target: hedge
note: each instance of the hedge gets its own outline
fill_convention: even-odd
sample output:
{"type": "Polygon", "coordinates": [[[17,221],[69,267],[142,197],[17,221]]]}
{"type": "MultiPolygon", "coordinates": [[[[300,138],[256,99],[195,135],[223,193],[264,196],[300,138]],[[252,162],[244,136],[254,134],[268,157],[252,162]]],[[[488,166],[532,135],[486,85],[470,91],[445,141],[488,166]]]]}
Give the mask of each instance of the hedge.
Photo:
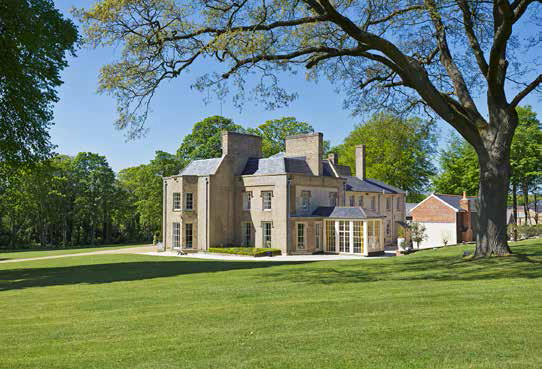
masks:
{"type": "Polygon", "coordinates": [[[255,256],[255,257],[262,256],[267,256],[268,252],[273,256],[277,255],[281,255],[281,250],[274,248],[265,248],[243,247],[213,247],[209,248],[208,252],[212,253],[231,254],[240,255],[255,256]]]}

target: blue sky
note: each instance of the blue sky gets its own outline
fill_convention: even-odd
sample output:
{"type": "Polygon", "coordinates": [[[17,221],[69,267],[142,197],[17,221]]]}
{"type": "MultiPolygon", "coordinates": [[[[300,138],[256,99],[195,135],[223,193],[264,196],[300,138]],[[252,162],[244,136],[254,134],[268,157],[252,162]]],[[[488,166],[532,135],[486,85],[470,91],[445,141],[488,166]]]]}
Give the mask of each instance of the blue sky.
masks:
{"type": "MultiPolygon", "coordinates": [[[[185,75],[167,83],[160,88],[152,103],[152,111],[146,124],[150,131],[142,138],[126,142],[125,133],[116,129],[113,124],[116,116],[116,105],[113,97],[97,94],[99,68],[104,64],[114,60],[116,48],[95,50],[83,49],[78,51],[76,58],[69,58],[69,67],[63,71],[62,76],[64,83],[59,90],[60,101],[54,107],[55,124],[51,130],[52,142],[59,146],[56,151],[63,154],[74,155],[81,151],[90,151],[105,155],[115,171],[128,167],[146,163],[153,158],[156,149],[174,153],[179,146],[184,136],[191,131],[193,124],[208,116],[220,114],[221,109],[219,101],[215,101],[205,104],[203,95],[197,91],[190,89],[192,78],[202,73],[199,66],[194,68],[191,75],[185,75]]],[[[302,74],[294,76],[289,75],[285,80],[285,86],[294,90],[300,95],[289,107],[268,112],[263,106],[247,104],[240,112],[227,98],[222,105],[222,115],[233,119],[237,124],[254,127],[268,120],[285,116],[294,116],[299,120],[308,122],[318,131],[323,132],[325,138],[330,140],[332,145],[340,144],[356,123],[360,122],[363,118],[351,116],[350,112],[342,108],[343,99],[325,79],[316,84],[305,80],[302,74]]],[[[70,18],[69,10],[72,6],[85,7],[93,3],[93,0],[55,0],[56,6],[70,18]]],[[[439,124],[441,141],[445,142],[450,132],[446,124],[439,124]]],[[[533,105],[540,115],[540,109],[534,96],[524,101],[533,105]]]]}

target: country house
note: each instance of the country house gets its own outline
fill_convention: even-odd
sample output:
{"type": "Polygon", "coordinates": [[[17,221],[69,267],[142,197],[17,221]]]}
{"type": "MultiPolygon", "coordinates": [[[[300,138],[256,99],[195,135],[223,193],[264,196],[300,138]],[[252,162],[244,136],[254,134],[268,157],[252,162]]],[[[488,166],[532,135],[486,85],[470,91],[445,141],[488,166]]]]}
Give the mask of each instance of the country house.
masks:
{"type": "Polygon", "coordinates": [[[365,177],[365,149],[363,145],[356,147],[356,176],[352,176],[349,167],[339,165],[336,154],[323,158],[323,133],[315,133],[291,136],[286,139],[284,152],[265,158],[261,156],[261,137],[231,132],[222,132],[222,157],[193,161],[178,174],[163,179],[163,241],[166,248],[190,251],[204,251],[211,247],[228,246],[247,246],[280,248],[283,254],[342,253],[366,255],[382,252],[385,245],[396,242],[399,223],[405,221],[405,192],[398,188],[365,177]]]}

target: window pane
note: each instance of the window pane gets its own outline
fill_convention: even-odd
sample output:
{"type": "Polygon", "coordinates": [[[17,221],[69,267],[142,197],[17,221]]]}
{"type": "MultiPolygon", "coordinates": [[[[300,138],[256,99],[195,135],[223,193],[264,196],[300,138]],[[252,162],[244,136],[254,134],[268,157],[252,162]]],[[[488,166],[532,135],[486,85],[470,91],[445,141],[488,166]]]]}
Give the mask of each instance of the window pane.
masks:
{"type": "Polygon", "coordinates": [[[262,223],[263,231],[263,247],[268,248],[272,247],[271,246],[272,239],[271,236],[272,226],[270,222],[264,222],[262,223]]]}
{"type": "Polygon", "coordinates": [[[339,221],[339,251],[342,252],[350,252],[349,238],[350,236],[350,222],[348,221],[339,221]]]}
{"type": "Polygon", "coordinates": [[[185,226],[185,248],[192,248],[193,244],[193,224],[190,223],[186,223],[185,226]]]}
{"type": "Polygon", "coordinates": [[[353,251],[355,253],[362,253],[363,251],[363,222],[358,221],[354,221],[353,224],[353,242],[354,240],[353,251]]]}
{"type": "Polygon", "coordinates": [[[178,192],[174,192],[173,195],[173,210],[180,210],[181,208],[181,194],[178,192]]]}
{"type": "Polygon", "coordinates": [[[326,226],[326,245],[327,251],[331,252],[335,252],[336,250],[336,237],[335,226],[334,221],[327,221],[325,222],[326,226]]]}
{"type": "Polygon", "coordinates": [[[297,226],[297,248],[300,249],[304,249],[305,247],[305,224],[301,223],[298,223],[297,226]]]}
{"type": "Polygon", "coordinates": [[[315,223],[315,245],[316,249],[320,249],[321,245],[321,224],[317,223],[316,225],[315,223]]]}
{"type": "Polygon", "coordinates": [[[191,210],[192,208],[193,210],[193,194],[191,193],[185,193],[185,209],[191,210]]]}
{"type": "Polygon", "coordinates": [[[172,233],[173,247],[176,248],[180,247],[180,223],[176,222],[175,221],[172,225],[172,233]]]}
{"type": "Polygon", "coordinates": [[[262,207],[264,210],[268,210],[272,208],[272,191],[265,191],[263,192],[262,193],[262,207]]]}
{"type": "Polygon", "coordinates": [[[349,198],[349,202],[351,207],[354,207],[355,205],[355,199],[354,195],[351,195],[349,198]]]}

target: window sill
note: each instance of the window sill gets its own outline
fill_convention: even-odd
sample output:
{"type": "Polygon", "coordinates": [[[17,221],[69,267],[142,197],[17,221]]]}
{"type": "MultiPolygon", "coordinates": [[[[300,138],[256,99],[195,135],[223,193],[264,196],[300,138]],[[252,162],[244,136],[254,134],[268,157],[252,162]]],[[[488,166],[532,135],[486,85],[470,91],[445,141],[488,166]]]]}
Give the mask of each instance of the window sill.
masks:
{"type": "Polygon", "coordinates": [[[263,209],[263,211],[269,212],[273,210],[271,209],[263,209]]]}

